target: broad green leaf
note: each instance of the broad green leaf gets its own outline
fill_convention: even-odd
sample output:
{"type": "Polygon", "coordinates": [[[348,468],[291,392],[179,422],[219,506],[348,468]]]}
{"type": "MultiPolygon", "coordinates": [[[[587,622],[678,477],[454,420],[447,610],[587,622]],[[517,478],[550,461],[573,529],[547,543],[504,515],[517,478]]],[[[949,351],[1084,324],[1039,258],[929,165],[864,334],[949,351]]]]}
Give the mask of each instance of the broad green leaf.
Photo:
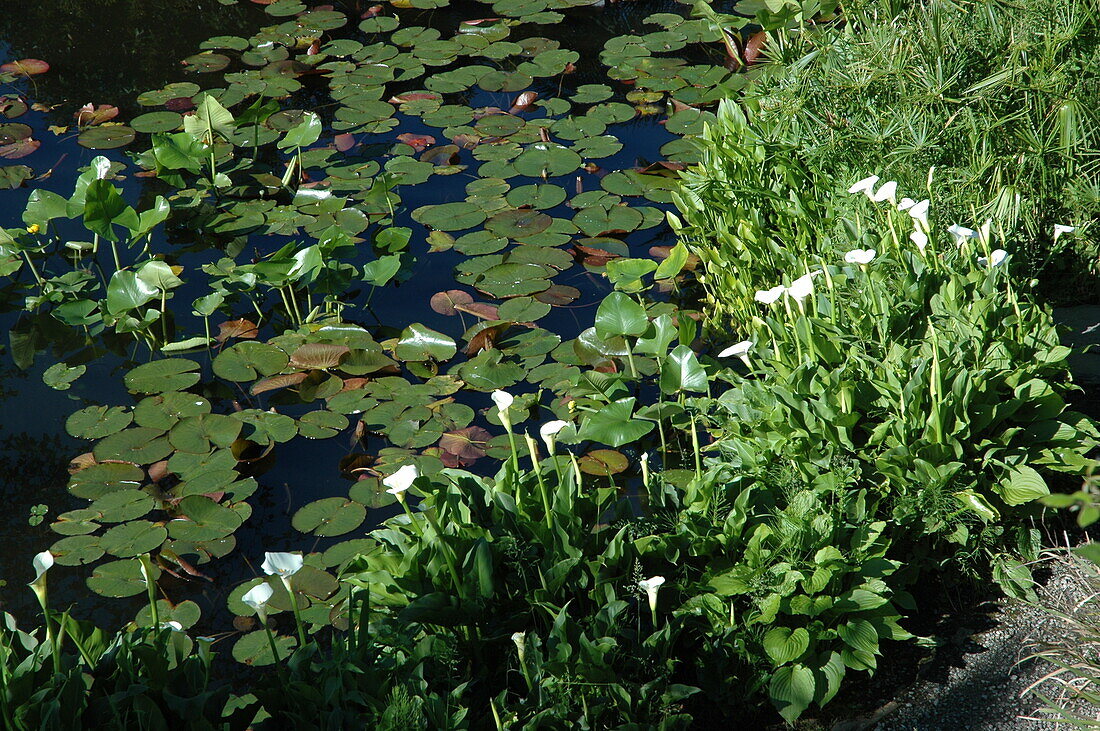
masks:
{"type": "Polygon", "coordinates": [[[602,301],[597,310],[595,321],[596,334],[603,339],[608,339],[619,335],[628,336],[638,336],[644,334],[648,325],[648,320],[644,308],[627,295],[621,292],[612,292],[602,301]]]}
{"type": "Polygon", "coordinates": [[[680,344],[663,361],[660,378],[660,386],[663,392],[670,394],[686,391],[705,393],[708,389],[708,382],[706,374],[693,351],[688,346],[680,344]]]}
{"type": "Polygon", "coordinates": [[[799,658],[809,647],[810,642],[809,635],[806,629],[802,627],[792,630],[786,627],[775,627],[768,631],[763,638],[763,647],[776,665],[783,665],[799,658]]]}

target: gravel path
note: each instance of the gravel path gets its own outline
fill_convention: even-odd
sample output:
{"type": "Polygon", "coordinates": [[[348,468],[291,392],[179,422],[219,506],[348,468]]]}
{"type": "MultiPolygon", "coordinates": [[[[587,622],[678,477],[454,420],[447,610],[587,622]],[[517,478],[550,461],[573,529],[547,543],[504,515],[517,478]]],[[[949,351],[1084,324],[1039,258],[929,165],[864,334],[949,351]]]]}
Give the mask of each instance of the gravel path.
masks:
{"type": "MultiPolygon", "coordinates": [[[[1040,644],[1074,642],[1065,621],[1050,612],[1047,608],[1082,617],[1086,603],[1100,588],[1096,581],[1096,572],[1075,557],[1062,554],[1050,560],[1051,578],[1039,591],[1041,606],[1006,600],[991,618],[996,624],[990,629],[958,638],[962,666],[952,666],[927,673],[895,699],[867,718],[846,721],[833,726],[832,731],[856,731],[873,728],[877,731],[1040,731],[1067,727],[1042,718],[1043,700],[1023,692],[1054,669],[1046,662],[1027,659],[1040,644]]],[[[1062,688],[1056,681],[1048,680],[1038,686],[1050,696],[1057,696],[1062,688]]],[[[1093,717],[1100,709],[1092,709],[1093,717]]]]}

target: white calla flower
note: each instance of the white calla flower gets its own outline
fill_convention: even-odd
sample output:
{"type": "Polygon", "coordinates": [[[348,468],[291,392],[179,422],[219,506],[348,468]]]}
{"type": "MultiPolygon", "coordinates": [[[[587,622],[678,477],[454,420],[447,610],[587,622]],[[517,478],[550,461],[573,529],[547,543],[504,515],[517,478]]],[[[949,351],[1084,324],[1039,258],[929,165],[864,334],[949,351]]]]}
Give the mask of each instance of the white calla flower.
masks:
{"type": "Polygon", "coordinates": [[[36,573],[35,581],[31,583],[38,583],[47,571],[54,565],[55,559],[50,551],[42,551],[33,557],[32,561],[32,565],[36,573]]]}
{"type": "Polygon", "coordinates": [[[782,284],[767,290],[760,290],[756,291],[754,297],[755,301],[768,305],[772,304],[782,297],[787,290],[782,284]]]}
{"type": "Polygon", "coordinates": [[[928,213],[930,206],[930,199],[923,199],[908,209],[908,213],[914,220],[919,222],[926,230],[928,227],[928,213]]]}
{"type": "Polygon", "coordinates": [[[549,456],[553,456],[555,451],[556,437],[569,423],[563,420],[552,420],[542,425],[539,430],[540,436],[544,443],[546,444],[549,456]]]}
{"type": "Polygon", "coordinates": [[[182,632],[183,628],[182,624],[174,620],[163,622],[160,625],[161,628],[167,628],[177,632],[182,632]]]}
{"type": "Polygon", "coordinates": [[[865,265],[871,262],[875,257],[877,252],[873,249],[856,249],[845,253],[844,258],[845,262],[852,264],[865,265]]]}
{"type": "Polygon", "coordinates": [[[966,239],[975,239],[979,235],[977,231],[957,224],[954,224],[948,228],[949,233],[950,233],[956,237],[958,243],[962,243],[966,239]]]}
{"type": "Polygon", "coordinates": [[[649,604],[651,611],[655,611],[657,599],[657,595],[660,588],[666,581],[663,576],[655,576],[648,579],[639,581],[637,586],[647,592],[649,604]]]}
{"type": "Polygon", "coordinates": [[[896,181],[886,181],[871,198],[873,202],[894,201],[896,197],[897,187],[896,181]]]}
{"type": "Polygon", "coordinates": [[[741,357],[745,355],[750,351],[754,344],[753,341],[745,340],[734,344],[724,349],[718,353],[717,357],[722,358],[732,356],[741,357]]]}
{"type": "Polygon", "coordinates": [[[1061,235],[1075,232],[1077,227],[1060,224],[1055,224],[1053,228],[1054,232],[1054,240],[1056,241],[1061,235]]]}
{"type": "Polygon", "coordinates": [[[419,476],[418,468],[414,465],[409,464],[402,467],[387,477],[383,479],[383,485],[388,488],[386,492],[396,496],[398,500],[403,502],[405,498],[405,493],[419,476]]]}
{"type": "Polygon", "coordinates": [[[911,209],[917,202],[908,197],[904,197],[897,203],[897,209],[900,211],[905,211],[911,209]]]}
{"type": "Polygon", "coordinates": [[[266,552],[265,559],[261,567],[264,572],[269,575],[276,575],[285,579],[297,573],[304,566],[304,558],[299,554],[280,552],[266,552]]]}
{"type": "Polygon", "coordinates": [[[508,393],[502,390],[497,390],[492,393],[491,397],[499,412],[503,412],[510,408],[514,401],[514,397],[508,393]]]}
{"type": "Polygon", "coordinates": [[[876,175],[872,175],[857,182],[848,189],[848,192],[853,194],[860,193],[864,193],[868,198],[872,198],[873,193],[872,192],[880,177],[876,175]]]}
{"type": "Polygon", "coordinates": [[[525,653],[525,633],[521,632],[516,632],[512,634],[511,638],[517,648],[517,652],[521,663],[524,663],[525,653]]]}
{"type": "Polygon", "coordinates": [[[909,234],[910,240],[916,245],[921,253],[923,253],[928,244],[928,236],[923,231],[915,230],[909,234]]]}
{"type": "Polygon", "coordinates": [[[821,272],[815,271],[798,278],[786,289],[786,293],[797,301],[801,305],[802,301],[813,292],[813,277],[821,272]]]}
{"type": "Polygon", "coordinates": [[[996,249],[991,252],[988,259],[983,256],[978,256],[978,264],[981,266],[987,266],[994,267],[998,266],[1004,262],[1008,255],[1006,251],[1002,249],[996,249]]]}
{"type": "Polygon", "coordinates": [[[241,598],[242,602],[251,607],[254,611],[263,616],[267,602],[270,600],[274,592],[273,588],[268,583],[262,583],[255,586],[247,592],[241,598]]]}

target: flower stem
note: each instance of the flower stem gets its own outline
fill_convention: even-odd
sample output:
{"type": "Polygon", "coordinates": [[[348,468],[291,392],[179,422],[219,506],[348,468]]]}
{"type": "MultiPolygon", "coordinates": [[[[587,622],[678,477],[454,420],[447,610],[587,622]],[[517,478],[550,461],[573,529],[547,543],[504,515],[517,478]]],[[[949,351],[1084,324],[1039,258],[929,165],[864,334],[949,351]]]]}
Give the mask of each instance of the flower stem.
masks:
{"type": "Polygon", "coordinates": [[[300,649],[304,649],[306,642],[305,630],[297,603],[296,597],[291,585],[290,577],[286,576],[280,576],[281,580],[289,595],[291,606],[295,619],[300,649]]]}

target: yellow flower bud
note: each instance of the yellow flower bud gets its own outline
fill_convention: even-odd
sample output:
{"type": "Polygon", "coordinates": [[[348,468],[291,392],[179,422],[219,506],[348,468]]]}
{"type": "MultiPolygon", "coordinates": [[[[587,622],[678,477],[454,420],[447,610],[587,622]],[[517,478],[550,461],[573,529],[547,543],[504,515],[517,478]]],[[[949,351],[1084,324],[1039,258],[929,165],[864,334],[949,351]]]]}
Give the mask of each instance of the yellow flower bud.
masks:
{"type": "Polygon", "coordinates": [[[28,233],[33,234],[37,234],[40,230],[40,226],[37,224],[33,224],[26,228],[28,233]]]}

